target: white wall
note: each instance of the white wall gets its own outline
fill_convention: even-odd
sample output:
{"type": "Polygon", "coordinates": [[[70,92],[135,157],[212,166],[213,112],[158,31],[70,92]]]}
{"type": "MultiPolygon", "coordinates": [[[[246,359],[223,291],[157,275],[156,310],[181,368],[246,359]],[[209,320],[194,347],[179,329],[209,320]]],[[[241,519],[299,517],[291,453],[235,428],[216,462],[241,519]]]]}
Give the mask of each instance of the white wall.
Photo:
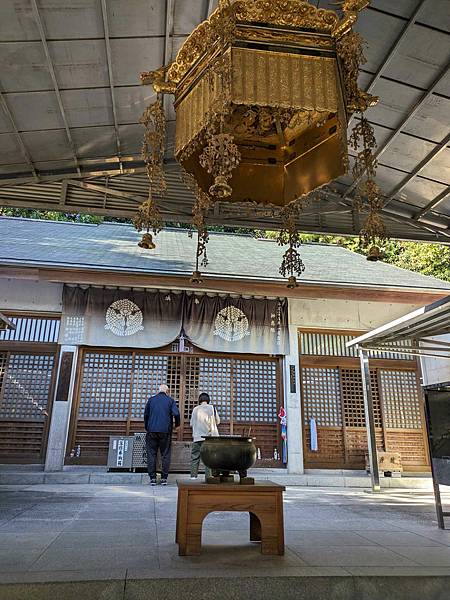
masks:
{"type": "Polygon", "coordinates": [[[62,284],[17,279],[0,277],[0,311],[19,311],[42,312],[61,312],[62,308],[62,284]]]}
{"type": "Polygon", "coordinates": [[[330,299],[294,299],[289,301],[290,305],[290,325],[296,327],[307,327],[343,329],[370,330],[415,310],[419,305],[407,304],[330,299]]]}
{"type": "MultiPolygon", "coordinates": [[[[431,385],[439,383],[446,383],[450,381],[450,359],[437,358],[425,356],[421,358],[421,364],[423,380],[423,385],[431,385]]],[[[440,341],[450,343],[450,335],[443,335],[430,338],[440,341]]]]}

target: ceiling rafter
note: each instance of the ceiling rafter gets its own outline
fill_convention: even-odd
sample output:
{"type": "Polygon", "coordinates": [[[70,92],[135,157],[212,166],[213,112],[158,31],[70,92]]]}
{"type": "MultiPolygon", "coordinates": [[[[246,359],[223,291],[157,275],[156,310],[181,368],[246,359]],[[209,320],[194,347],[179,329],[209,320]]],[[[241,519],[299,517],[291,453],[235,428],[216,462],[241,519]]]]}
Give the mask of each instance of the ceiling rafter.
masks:
{"type": "MultiPolygon", "coordinates": [[[[398,214],[391,208],[383,208],[381,212],[384,215],[389,219],[409,226],[418,229],[424,229],[432,233],[436,236],[436,242],[441,241],[441,242],[450,243],[450,232],[448,232],[444,229],[441,229],[429,224],[419,223],[414,219],[414,215],[409,216],[398,214]]],[[[327,196],[334,198],[343,205],[348,207],[352,207],[352,199],[340,195],[335,192],[328,191],[327,196]]]]}
{"type": "MultiPolygon", "coordinates": [[[[163,63],[166,67],[172,60],[173,56],[174,28],[175,4],[175,0],[166,0],[165,22],[164,39],[164,52],[163,63]]],[[[163,105],[166,116],[166,120],[168,120],[170,99],[167,94],[163,96],[163,105]]]]}
{"type": "Polygon", "coordinates": [[[168,65],[172,60],[173,46],[174,22],[175,4],[175,0],[166,0],[166,7],[165,30],[164,53],[164,65],[168,65]]]}
{"type": "Polygon", "coordinates": [[[0,90],[0,103],[4,111],[10,122],[24,158],[31,170],[33,177],[31,181],[35,182],[40,180],[39,176],[32,160],[31,156],[28,151],[24,142],[21,134],[16,124],[13,116],[6,100],[3,93],[0,90]]]}
{"type": "MultiPolygon", "coordinates": [[[[378,69],[375,73],[366,89],[367,94],[368,93],[372,92],[377,83],[390,64],[402,42],[403,42],[406,37],[415,23],[424,5],[429,0],[419,0],[415,10],[409,19],[391,47],[385,57],[378,69]]],[[[350,127],[355,118],[353,115],[349,122],[350,127]]]]}
{"type": "Polygon", "coordinates": [[[81,172],[75,147],[68,122],[55,72],[47,41],[44,27],[37,3],[37,0],[31,0],[31,3],[35,19],[43,47],[48,69],[52,80],[57,100],[67,137],[69,143],[77,171],[80,175],[81,172]]]}
{"type": "Polygon", "coordinates": [[[148,198],[135,194],[129,192],[118,190],[102,185],[89,183],[84,181],[80,181],[75,179],[69,179],[65,181],[66,184],[81,188],[87,190],[101,193],[116,197],[125,199],[130,200],[139,204],[143,202],[148,198]]]}
{"type": "Polygon", "coordinates": [[[205,16],[205,20],[208,19],[208,18],[212,12],[214,3],[214,0],[207,0],[206,11],[205,16]]]}
{"type": "Polygon", "coordinates": [[[112,65],[112,61],[109,26],[107,10],[106,0],[101,0],[101,8],[105,40],[105,41],[108,75],[111,99],[114,126],[117,150],[121,172],[123,169],[123,165],[121,160],[121,145],[118,122],[116,100],[115,101],[114,81],[112,65]]]}
{"type": "Polygon", "coordinates": [[[66,203],[67,197],[68,183],[67,181],[63,181],[61,185],[60,195],[59,202],[59,207],[63,210],[64,210],[66,203]]]}
{"type": "MultiPolygon", "coordinates": [[[[436,89],[445,78],[450,71],[450,62],[448,62],[435,79],[428,91],[423,94],[408,113],[402,121],[392,132],[385,142],[379,147],[375,153],[375,156],[378,160],[389,148],[402,132],[402,131],[418,113],[418,112],[434,93],[436,89]]],[[[362,175],[354,180],[347,191],[346,197],[350,199],[350,195],[355,189],[364,176],[364,172],[362,175]]]]}
{"type": "Polygon", "coordinates": [[[39,176],[38,182],[36,179],[28,177],[7,179],[0,179],[0,190],[5,187],[12,187],[19,186],[23,184],[30,184],[37,183],[42,184],[62,181],[73,178],[89,178],[107,176],[116,176],[137,174],[146,172],[146,168],[144,166],[140,167],[124,167],[122,171],[118,169],[108,169],[84,170],[80,173],[63,173],[59,175],[39,176]]]}
{"type": "Polygon", "coordinates": [[[446,149],[450,141],[450,132],[439,144],[435,146],[433,150],[414,168],[412,172],[403,179],[386,197],[385,207],[392,200],[417,176],[444,150],[446,149]]]}
{"type": "Polygon", "coordinates": [[[420,221],[427,213],[447,199],[450,195],[450,186],[449,186],[444,190],[413,217],[414,221],[420,221]]]}

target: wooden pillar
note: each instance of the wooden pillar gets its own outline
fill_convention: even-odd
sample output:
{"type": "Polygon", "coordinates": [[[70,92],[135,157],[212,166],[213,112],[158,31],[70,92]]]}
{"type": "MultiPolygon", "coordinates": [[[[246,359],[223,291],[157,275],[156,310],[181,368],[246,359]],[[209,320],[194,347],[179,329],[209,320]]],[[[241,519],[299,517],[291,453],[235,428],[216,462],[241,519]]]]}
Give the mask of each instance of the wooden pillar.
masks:
{"type": "Polygon", "coordinates": [[[368,452],[372,486],[372,491],[380,491],[380,481],[378,465],[375,428],[372,391],[371,387],[369,361],[368,355],[366,350],[359,348],[360,361],[363,389],[363,393],[366,425],[368,448],[368,452]]]}

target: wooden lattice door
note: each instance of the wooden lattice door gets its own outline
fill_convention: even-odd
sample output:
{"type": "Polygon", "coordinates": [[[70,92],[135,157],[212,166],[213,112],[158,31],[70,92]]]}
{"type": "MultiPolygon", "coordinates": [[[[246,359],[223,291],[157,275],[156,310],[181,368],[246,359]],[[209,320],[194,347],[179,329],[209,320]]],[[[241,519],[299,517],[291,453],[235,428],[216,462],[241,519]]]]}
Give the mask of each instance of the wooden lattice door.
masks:
{"type": "MultiPolygon", "coordinates": [[[[165,354],[123,351],[85,350],[82,354],[77,401],[74,405],[68,448],[68,462],[78,462],[86,464],[105,464],[110,435],[129,435],[143,430],[143,415],[147,398],[156,393],[161,382],[168,385],[172,396],[178,403],[182,419],[180,431],[174,435],[173,458],[173,468],[187,468],[189,461],[189,443],[193,439],[189,421],[200,392],[208,392],[219,413],[221,420],[219,431],[223,434],[248,432],[250,427],[259,449],[259,464],[273,464],[275,456],[280,456],[277,416],[279,401],[279,368],[277,359],[242,359],[209,355],[179,354],[165,354]]],[[[274,464],[281,465],[278,459],[274,464]]]]}
{"type": "Polygon", "coordinates": [[[49,415],[51,411],[51,397],[53,389],[55,358],[53,353],[5,352],[0,354],[0,462],[42,462],[45,457],[45,453],[49,415]]]}
{"type": "MultiPolygon", "coordinates": [[[[304,447],[306,467],[363,469],[365,465],[365,456],[367,452],[367,438],[362,381],[360,368],[312,366],[302,368],[302,396],[304,419],[304,447]],[[318,451],[311,451],[310,419],[315,418],[317,429],[318,451]]],[[[401,453],[403,466],[407,470],[426,470],[429,464],[426,450],[425,433],[416,371],[411,369],[375,368],[370,371],[377,449],[401,453]]]]}
{"type": "Polygon", "coordinates": [[[280,466],[280,445],[278,432],[277,417],[279,405],[279,375],[278,360],[259,360],[218,357],[187,357],[184,404],[184,419],[183,432],[185,440],[190,440],[192,435],[189,423],[190,417],[200,392],[208,392],[220,416],[219,432],[223,435],[229,434],[244,435],[251,434],[258,449],[257,466],[270,465],[280,466]]]}
{"type": "MultiPolygon", "coordinates": [[[[367,437],[362,378],[360,369],[346,368],[339,368],[342,400],[344,416],[343,421],[343,428],[345,455],[345,467],[349,468],[362,469],[365,465],[365,456],[367,452],[367,437]]],[[[379,384],[376,370],[371,370],[370,375],[376,440],[378,449],[384,450],[383,424],[379,390],[379,384]]]]}
{"type": "Polygon", "coordinates": [[[345,452],[343,432],[343,420],[339,372],[338,367],[303,367],[302,372],[302,390],[304,425],[304,443],[305,465],[309,467],[332,468],[341,467],[345,461],[345,452]],[[320,453],[311,449],[311,418],[315,422],[317,434],[317,442],[320,453]]]}
{"type": "Polygon", "coordinates": [[[163,383],[169,385],[170,392],[176,401],[180,400],[181,356],[161,355],[140,352],[85,350],[82,354],[77,401],[74,406],[68,446],[68,462],[87,464],[105,464],[107,455],[110,435],[130,435],[144,430],[143,420],[145,405],[149,396],[157,393],[159,385],[163,383]]]}
{"type": "Polygon", "coordinates": [[[233,395],[232,412],[233,434],[247,434],[251,429],[251,434],[255,439],[255,443],[259,451],[258,466],[280,466],[280,451],[279,434],[277,425],[278,403],[278,390],[277,363],[273,361],[243,360],[235,360],[233,364],[233,395]]]}
{"type": "Polygon", "coordinates": [[[422,471],[428,468],[429,461],[421,398],[417,373],[411,370],[380,369],[378,375],[380,385],[384,417],[385,439],[386,451],[399,452],[402,458],[402,463],[405,469],[415,471],[422,471]]]}

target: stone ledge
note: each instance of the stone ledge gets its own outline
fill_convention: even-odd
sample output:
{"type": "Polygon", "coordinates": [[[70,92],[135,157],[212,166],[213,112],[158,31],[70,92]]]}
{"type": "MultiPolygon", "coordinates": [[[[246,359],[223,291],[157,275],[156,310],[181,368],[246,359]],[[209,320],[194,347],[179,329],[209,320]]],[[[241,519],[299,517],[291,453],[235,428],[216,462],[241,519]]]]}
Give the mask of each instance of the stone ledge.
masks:
{"type": "Polygon", "coordinates": [[[0,472],[0,485],[25,485],[44,484],[44,472],[22,472],[0,472]]]}
{"type": "Polygon", "coordinates": [[[76,473],[54,472],[45,472],[44,475],[44,484],[86,484],[90,482],[90,473],[76,473]]]}
{"type": "MultiPolygon", "coordinates": [[[[105,485],[120,484],[126,485],[137,484],[139,485],[143,483],[143,478],[141,473],[90,473],[89,483],[94,484],[101,484],[105,485]]],[[[149,478],[146,476],[147,480],[149,478]]]]}
{"type": "MultiPolygon", "coordinates": [[[[0,471],[0,485],[24,485],[49,484],[86,484],[109,485],[147,485],[148,477],[146,473],[114,472],[110,473],[93,470],[83,469],[78,472],[74,470],[57,472],[40,472],[19,470],[15,471],[0,471]]],[[[258,480],[269,480],[287,486],[357,488],[371,488],[371,482],[370,477],[366,475],[335,474],[325,475],[311,474],[295,475],[283,474],[279,472],[269,473],[260,473],[252,471],[252,475],[258,480]]],[[[381,477],[380,482],[382,489],[423,490],[432,491],[432,479],[428,477],[413,477],[389,478],[381,477]]],[[[177,479],[188,478],[188,474],[170,474],[168,483],[176,483],[177,479]]]]}
{"type": "Polygon", "coordinates": [[[18,584],[7,584],[0,586],[0,598],[11,600],[47,600],[51,598],[69,600],[96,600],[103,598],[110,600],[145,600],[149,598],[158,598],[158,600],[169,600],[181,597],[185,600],[197,600],[201,599],[218,600],[247,600],[252,597],[261,600],[273,600],[273,598],[282,598],[286,600],[303,600],[333,598],[344,600],[362,599],[367,600],[403,599],[414,600],[432,599],[437,600],[447,600],[450,583],[450,576],[322,576],[248,576],[243,575],[238,577],[199,577],[134,579],[107,581],[86,581],[18,584]]]}

